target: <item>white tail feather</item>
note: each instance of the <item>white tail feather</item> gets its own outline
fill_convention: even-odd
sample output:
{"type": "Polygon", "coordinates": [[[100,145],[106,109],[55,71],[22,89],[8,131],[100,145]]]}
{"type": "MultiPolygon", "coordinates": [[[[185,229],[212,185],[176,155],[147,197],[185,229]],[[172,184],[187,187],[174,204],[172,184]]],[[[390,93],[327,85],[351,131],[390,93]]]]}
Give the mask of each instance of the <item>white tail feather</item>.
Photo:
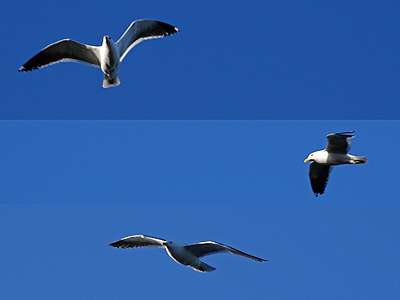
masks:
{"type": "Polygon", "coordinates": [[[112,79],[110,78],[106,75],[104,75],[103,84],[103,88],[107,88],[116,86],[120,85],[120,82],[118,74],[117,75],[116,77],[112,79]]]}
{"type": "Polygon", "coordinates": [[[201,272],[211,272],[216,270],[217,269],[203,262],[199,262],[201,263],[195,267],[191,267],[195,270],[201,272]]]}

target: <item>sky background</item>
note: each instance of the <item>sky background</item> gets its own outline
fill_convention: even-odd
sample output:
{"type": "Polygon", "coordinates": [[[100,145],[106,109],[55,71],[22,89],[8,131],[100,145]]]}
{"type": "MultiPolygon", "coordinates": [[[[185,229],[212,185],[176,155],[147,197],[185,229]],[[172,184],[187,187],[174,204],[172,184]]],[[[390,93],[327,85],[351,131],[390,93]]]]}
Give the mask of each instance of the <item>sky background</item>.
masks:
{"type": "Polygon", "coordinates": [[[400,297],[399,278],[399,206],[398,159],[400,121],[226,121],[1,121],[0,137],[2,143],[0,161],[0,207],[1,245],[0,299],[106,299],[110,298],[167,299],[334,299],[394,299],[400,297]],[[163,249],[116,249],[106,245],[123,237],[136,234],[142,234],[189,243],[214,240],[269,260],[262,264],[235,255],[221,254],[205,257],[204,261],[217,268],[215,272],[202,274],[173,262],[163,249]],[[325,194],[315,198],[308,179],[309,164],[302,163],[310,152],[325,148],[327,133],[354,129],[357,135],[352,141],[351,154],[368,156],[367,165],[334,166],[325,194]]]}
{"type": "Polygon", "coordinates": [[[400,5],[399,1],[236,1],[112,1],[83,2],[79,1],[21,1],[10,1],[0,10],[2,71],[0,83],[0,249],[0,299],[107,299],[111,298],[168,299],[395,299],[400,297],[399,180],[400,50],[400,5]],[[133,20],[146,18],[160,20],[178,27],[181,31],[173,36],[143,42],[130,51],[119,69],[121,86],[103,90],[101,70],[80,64],[64,63],[27,73],[19,73],[18,68],[48,44],[66,38],[93,45],[101,45],[103,35],[109,35],[116,41],[133,20]],[[106,245],[133,234],[143,234],[186,243],[215,240],[270,261],[261,263],[226,254],[210,255],[203,260],[218,270],[203,275],[174,262],[163,249],[115,249],[106,245]],[[368,156],[367,165],[334,167],[324,195],[315,198],[308,177],[309,164],[302,163],[310,152],[325,148],[327,133],[356,130],[350,154],[368,156]]]}
{"type": "Polygon", "coordinates": [[[0,13],[0,25],[4,30],[2,39],[8,47],[0,47],[3,70],[0,85],[0,119],[7,119],[398,119],[400,112],[399,98],[400,90],[400,41],[399,37],[400,19],[400,1],[393,1],[264,1],[144,1],[96,1],[95,7],[91,2],[38,0],[34,2],[23,0],[9,2],[0,13]],[[121,86],[105,90],[101,87],[103,75],[100,69],[72,63],[64,63],[27,73],[18,73],[18,68],[43,48],[51,43],[66,38],[93,45],[100,45],[104,34],[110,35],[116,41],[134,19],[156,19],[172,24],[181,30],[173,36],[141,43],[130,52],[120,67],[121,86]]]}

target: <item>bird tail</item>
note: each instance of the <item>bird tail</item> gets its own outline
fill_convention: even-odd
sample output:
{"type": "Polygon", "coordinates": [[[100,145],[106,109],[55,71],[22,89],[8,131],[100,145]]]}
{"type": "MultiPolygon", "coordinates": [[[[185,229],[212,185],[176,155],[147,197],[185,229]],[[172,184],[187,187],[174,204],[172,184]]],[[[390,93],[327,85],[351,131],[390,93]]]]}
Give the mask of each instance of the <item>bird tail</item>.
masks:
{"type": "Polygon", "coordinates": [[[195,267],[191,267],[195,270],[201,272],[211,272],[216,270],[217,269],[203,262],[199,262],[201,263],[195,267]]]}
{"type": "Polygon", "coordinates": [[[351,159],[351,163],[354,164],[364,164],[369,160],[366,157],[354,156],[351,159]]]}
{"type": "Polygon", "coordinates": [[[105,73],[103,83],[103,88],[107,88],[120,85],[120,80],[118,75],[117,73],[116,77],[112,78],[108,77],[105,73]]]}

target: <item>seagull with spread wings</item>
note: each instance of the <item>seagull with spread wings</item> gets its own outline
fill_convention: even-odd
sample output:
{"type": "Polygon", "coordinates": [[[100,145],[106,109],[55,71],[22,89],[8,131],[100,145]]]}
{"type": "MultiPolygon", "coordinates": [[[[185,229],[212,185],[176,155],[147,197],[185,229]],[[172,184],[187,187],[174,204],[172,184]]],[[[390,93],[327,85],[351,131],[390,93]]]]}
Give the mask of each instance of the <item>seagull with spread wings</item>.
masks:
{"type": "Polygon", "coordinates": [[[323,150],[316,151],[310,154],[304,161],[305,162],[312,161],[310,165],[309,175],[312,188],[314,195],[323,194],[332,168],[332,166],[344,164],[364,164],[367,162],[367,158],[348,154],[351,145],[350,140],[355,135],[348,135],[355,132],[353,131],[348,131],[350,132],[334,133],[327,135],[328,143],[327,147],[323,150]]]}
{"type": "Polygon", "coordinates": [[[188,266],[197,271],[202,272],[210,272],[216,270],[215,268],[200,261],[200,258],[207,255],[224,252],[238,255],[257,261],[262,262],[267,260],[250,255],[228,246],[212,241],[203,242],[189,245],[177,242],[169,241],[144,235],[133,235],[112,243],[108,245],[119,248],[133,248],[150,246],[155,247],[165,248],[169,256],[178,263],[188,266]]]}
{"type": "Polygon", "coordinates": [[[154,20],[135,20],[115,44],[110,36],[105,35],[101,46],[93,46],[79,43],[69,39],[63,39],[47,46],[29,60],[19,68],[20,73],[44,67],[58,62],[69,61],[84,63],[96,67],[100,67],[104,74],[103,87],[106,88],[114,86],[118,86],[120,82],[118,74],[118,69],[120,64],[130,50],[140,42],[147,39],[158,38],[173,34],[179,31],[176,27],[166,23],[154,20]]]}

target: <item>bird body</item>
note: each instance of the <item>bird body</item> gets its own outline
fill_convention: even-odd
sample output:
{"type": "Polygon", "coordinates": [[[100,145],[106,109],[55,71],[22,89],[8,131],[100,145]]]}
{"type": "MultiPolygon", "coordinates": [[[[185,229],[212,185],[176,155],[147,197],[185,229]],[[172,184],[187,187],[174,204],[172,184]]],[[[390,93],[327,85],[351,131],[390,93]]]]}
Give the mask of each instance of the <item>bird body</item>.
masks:
{"type": "Polygon", "coordinates": [[[20,73],[41,68],[55,63],[69,61],[84,63],[96,67],[100,67],[104,74],[103,87],[106,88],[113,86],[118,86],[120,83],[118,72],[120,63],[134,46],[144,40],[154,38],[158,38],[173,34],[179,31],[177,28],[166,23],[154,20],[137,20],[132,23],[116,43],[108,36],[104,35],[101,47],[82,44],[69,39],[64,39],[49,45],[43,49],[19,68],[20,73]]]}
{"type": "Polygon", "coordinates": [[[344,164],[364,164],[368,161],[366,157],[352,155],[347,153],[351,147],[350,139],[354,137],[354,135],[347,135],[355,131],[348,131],[350,132],[336,133],[327,135],[328,143],[327,147],[323,150],[313,152],[303,161],[306,162],[311,161],[309,175],[313,192],[317,196],[324,193],[329,176],[332,169],[332,166],[344,164]]]}
{"type": "Polygon", "coordinates": [[[353,164],[366,163],[367,159],[364,157],[360,157],[348,154],[334,153],[329,153],[328,151],[324,150],[320,150],[312,153],[305,161],[306,162],[312,160],[317,163],[323,164],[334,165],[349,164],[353,164]]]}
{"type": "Polygon", "coordinates": [[[165,247],[168,254],[174,261],[180,264],[191,267],[192,265],[195,270],[203,269],[200,271],[205,272],[204,267],[202,269],[201,265],[202,263],[199,258],[190,252],[188,252],[185,248],[186,244],[181,243],[177,242],[168,241],[166,242],[165,243],[165,247]]]}
{"type": "Polygon", "coordinates": [[[166,241],[164,244],[167,252],[170,257],[177,262],[183,265],[187,265],[196,264],[199,259],[190,253],[186,252],[184,247],[187,245],[182,243],[170,241],[166,241]]]}
{"type": "Polygon", "coordinates": [[[131,248],[153,246],[165,248],[169,256],[175,261],[180,264],[188,266],[197,271],[202,272],[210,272],[215,270],[215,268],[201,261],[200,258],[206,255],[223,252],[230,253],[246,257],[261,262],[267,260],[253,256],[228,246],[215,242],[211,241],[188,245],[183,243],[165,240],[144,235],[135,235],[126,237],[108,245],[119,248],[131,248]]]}
{"type": "Polygon", "coordinates": [[[119,85],[120,83],[118,72],[118,70],[120,63],[120,56],[119,51],[117,46],[112,39],[108,36],[104,36],[102,45],[100,48],[101,65],[100,66],[104,74],[103,87],[105,88],[119,85]]]}

